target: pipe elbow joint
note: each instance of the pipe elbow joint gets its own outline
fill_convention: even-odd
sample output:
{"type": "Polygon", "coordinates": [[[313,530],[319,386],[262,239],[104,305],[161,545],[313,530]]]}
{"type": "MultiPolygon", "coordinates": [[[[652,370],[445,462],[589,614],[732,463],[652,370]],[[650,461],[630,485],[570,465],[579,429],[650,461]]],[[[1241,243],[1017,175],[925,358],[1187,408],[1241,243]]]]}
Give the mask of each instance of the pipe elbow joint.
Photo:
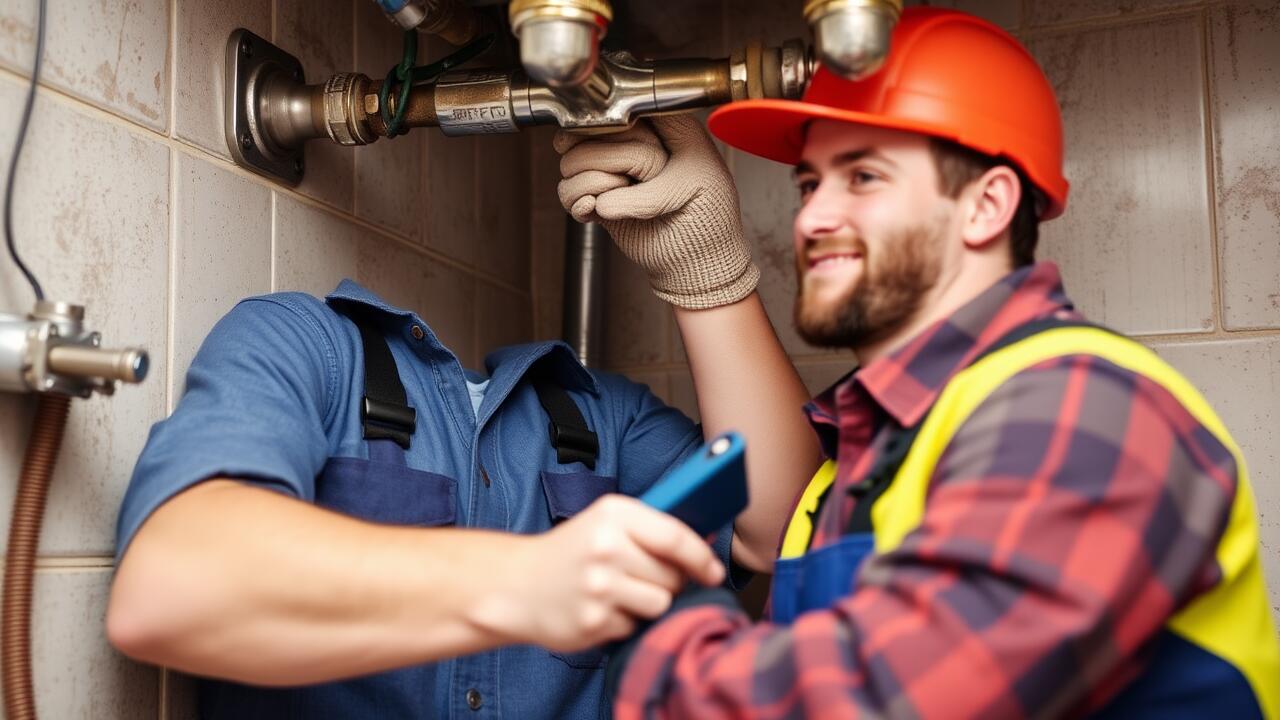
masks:
{"type": "Polygon", "coordinates": [[[511,3],[509,14],[513,31],[519,39],[522,65],[531,79],[552,88],[568,88],[581,86],[593,75],[599,61],[599,47],[612,19],[612,8],[607,0],[516,0],[511,3]]]}
{"type": "Polygon", "coordinates": [[[809,0],[805,9],[805,17],[813,28],[818,58],[831,70],[849,80],[859,80],[872,74],[882,66],[889,53],[891,33],[901,14],[901,0],[809,0]]]}

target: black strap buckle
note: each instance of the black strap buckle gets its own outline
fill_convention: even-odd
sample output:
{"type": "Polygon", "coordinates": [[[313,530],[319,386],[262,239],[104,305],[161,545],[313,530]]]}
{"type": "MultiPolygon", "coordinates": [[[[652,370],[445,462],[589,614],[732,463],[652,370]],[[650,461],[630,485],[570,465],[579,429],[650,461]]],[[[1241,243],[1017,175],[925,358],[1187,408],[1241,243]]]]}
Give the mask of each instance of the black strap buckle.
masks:
{"type": "Polygon", "coordinates": [[[391,439],[403,448],[408,449],[411,438],[416,429],[416,410],[406,405],[383,402],[366,396],[362,406],[361,420],[364,427],[364,435],[366,439],[391,439]]]}
{"type": "Polygon", "coordinates": [[[550,442],[557,452],[557,459],[559,463],[564,464],[575,462],[581,462],[593,469],[599,450],[598,434],[588,429],[559,425],[554,421],[548,423],[550,442]]]}
{"type": "Polygon", "coordinates": [[[590,429],[581,411],[564,388],[546,377],[535,377],[533,384],[540,402],[550,421],[548,426],[550,442],[557,452],[557,461],[562,464],[581,462],[593,471],[599,452],[598,434],[590,429]]]}

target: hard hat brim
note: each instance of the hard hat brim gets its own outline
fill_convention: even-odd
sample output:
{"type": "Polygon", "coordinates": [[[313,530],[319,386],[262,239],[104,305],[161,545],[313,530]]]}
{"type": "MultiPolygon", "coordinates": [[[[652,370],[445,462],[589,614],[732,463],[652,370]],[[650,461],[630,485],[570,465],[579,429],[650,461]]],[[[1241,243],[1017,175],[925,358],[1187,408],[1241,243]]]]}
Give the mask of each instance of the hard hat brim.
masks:
{"type": "MultiPolygon", "coordinates": [[[[733,148],[761,157],[790,165],[799,164],[803,150],[807,125],[814,120],[824,120],[917,133],[953,141],[992,155],[1001,155],[1003,149],[982,147],[970,138],[962,137],[950,128],[914,119],[840,109],[820,104],[794,100],[761,99],[734,102],[719,108],[708,118],[708,128],[715,137],[733,148]]],[[[1041,219],[1046,220],[1061,214],[1064,208],[1059,198],[1066,195],[1064,187],[1060,193],[1050,193],[1048,206],[1041,212],[1041,219]]]]}

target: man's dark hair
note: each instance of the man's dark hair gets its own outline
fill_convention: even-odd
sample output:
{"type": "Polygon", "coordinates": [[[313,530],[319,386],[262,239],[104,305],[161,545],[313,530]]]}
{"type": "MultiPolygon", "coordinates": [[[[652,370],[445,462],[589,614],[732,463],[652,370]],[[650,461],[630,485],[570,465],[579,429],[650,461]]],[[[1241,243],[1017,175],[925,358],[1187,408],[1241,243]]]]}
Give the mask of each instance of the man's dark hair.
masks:
{"type": "Polygon", "coordinates": [[[984,154],[951,141],[938,138],[930,138],[930,149],[938,172],[940,193],[955,199],[967,185],[980,177],[991,168],[1002,165],[1010,167],[1017,174],[1022,190],[1021,199],[1010,224],[1010,247],[1012,264],[1014,268],[1031,264],[1035,259],[1035,251],[1038,241],[1038,206],[1043,208],[1043,195],[1029,180],[1021,169],[1006,159],[984,154]]]}

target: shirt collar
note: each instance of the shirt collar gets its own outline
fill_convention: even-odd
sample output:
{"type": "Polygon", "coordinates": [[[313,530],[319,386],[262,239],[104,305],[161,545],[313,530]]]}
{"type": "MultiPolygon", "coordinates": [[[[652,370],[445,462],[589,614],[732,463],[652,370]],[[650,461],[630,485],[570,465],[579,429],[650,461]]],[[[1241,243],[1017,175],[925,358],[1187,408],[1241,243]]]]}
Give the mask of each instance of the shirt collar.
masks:
{"type": "MultiPolygon", "coordinates": [[[[580,389],[595,394],[600,394],[596,379],[578,360],[573,350],[565,343],[556,341],[501,347],[485,357],[485,369],[498,381],[490,386],[487,396],[505,396],[505,391],[497,392],[503,385],[513,385],[536,363],[545,368],[563,387],[580,389]]],[[[328,304],[354,303],[395,318],[405,319],[423,326],[433,344],[446,350],[426,323],[415,313],[389,304],[372,291],[349,279],[344,279],[325,299],[328,304]]]]}
{"type": "Polygon", "coordinates": [[[358,304],[396,317],[411,318],[416,317],[413,312],[395,307],[385,301],[372,291],[349,279],[343,279],[335,290],[328,294],[325,298],[326,303],[330,305],[346,302],[358,304]]]}
{"type": "Polygon", "coordinates": [[[835,428],[841,411],[869,396],[903,427],[909,427],[920,421],[950,379],[1009,331],[1025,323],[1057,313],[1073,314],[1073,305],[1065,294],[1057,265],[1046,261],[1017,269],[952,314],[927,328],[898,349],[847,376],[814,399],[807,408],[811,421],[823,435],[823,427],[835,428]]]}

